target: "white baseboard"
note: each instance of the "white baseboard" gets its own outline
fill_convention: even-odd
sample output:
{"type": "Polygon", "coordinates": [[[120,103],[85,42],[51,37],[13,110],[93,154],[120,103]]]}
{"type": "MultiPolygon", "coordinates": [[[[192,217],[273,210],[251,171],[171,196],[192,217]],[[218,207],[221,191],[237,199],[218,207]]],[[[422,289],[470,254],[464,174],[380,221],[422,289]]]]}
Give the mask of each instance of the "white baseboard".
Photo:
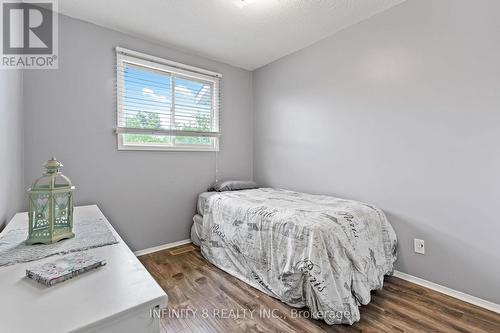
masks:
{"type": "Polygon", "coordinates": [[[166,244],[161,245],[133,252],[137,256],[139,256],[144,255],[163,250],[183,245],[191,243],[191,239],[185,239],[187,240],[183,240],[166,244]]]}
{"type": "Polygon", "coordinates": [[[422,286],[458,299],[463,301],[489,310],[500,314],[500,305],[465,293],[431,282],[396,270],[394,272],[394,276],[402,279],[422,286]]]}

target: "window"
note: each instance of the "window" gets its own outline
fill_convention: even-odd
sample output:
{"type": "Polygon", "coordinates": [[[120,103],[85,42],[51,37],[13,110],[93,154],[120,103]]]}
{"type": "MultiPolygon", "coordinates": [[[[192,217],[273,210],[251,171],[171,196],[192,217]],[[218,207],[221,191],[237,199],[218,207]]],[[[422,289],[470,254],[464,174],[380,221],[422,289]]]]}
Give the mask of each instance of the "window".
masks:
{"type": "Polygon", "coordinates": [[[146,55],[117,47],[117,126],[116,130],[119,150],[161,150],[194,151],[217,151],[219,143],[219,96],[220,74],[146,55]]]}

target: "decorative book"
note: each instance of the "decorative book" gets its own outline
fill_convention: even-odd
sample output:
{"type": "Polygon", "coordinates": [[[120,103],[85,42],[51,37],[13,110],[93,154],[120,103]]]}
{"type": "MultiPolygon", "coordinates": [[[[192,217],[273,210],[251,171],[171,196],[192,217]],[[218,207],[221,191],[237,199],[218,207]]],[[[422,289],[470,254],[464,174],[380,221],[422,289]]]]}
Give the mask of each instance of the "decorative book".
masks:
{"type": "Polygon", "coordinates": [[[27,277],[36,281],[49,287],[53,285],[67,280],[93,269],[106,265],[106,261],[104,259],[82,252],[62,257],[52,262],[47,263],[29,268],[25,271],[27,277]]]}

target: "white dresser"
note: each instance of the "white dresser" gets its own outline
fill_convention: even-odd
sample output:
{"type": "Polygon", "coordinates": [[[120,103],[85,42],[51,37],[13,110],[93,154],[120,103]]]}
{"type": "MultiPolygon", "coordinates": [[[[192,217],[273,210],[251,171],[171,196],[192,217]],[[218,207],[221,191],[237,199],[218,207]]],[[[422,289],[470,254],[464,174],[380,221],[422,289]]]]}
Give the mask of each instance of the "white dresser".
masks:
{"type": "MultiPolygon", "coordinates": [[[[26,268],[38,264],[54,260],[54,256],[34,262],[23,263],[0,268],[0,332],[11,333],[37,332],[46,333],[71,332],[134,333],[158,333],[160,329],[159,319],[151,318],[151,308],[166,306],[167,296],[161,288],[142,265],[105,218],[97,206],[76,207],[74,211],[74,219],[81,219],[103,217],[118,240],[118,244],[96,248],[88,251],[107,260],[107,265],[98,269],[83,274],[75,278],[48,288],[24,277],[26,268]]],[[[20,225],[28,224],[27,213],[20,213],[15,216],[2,233],[20,225]]]]}

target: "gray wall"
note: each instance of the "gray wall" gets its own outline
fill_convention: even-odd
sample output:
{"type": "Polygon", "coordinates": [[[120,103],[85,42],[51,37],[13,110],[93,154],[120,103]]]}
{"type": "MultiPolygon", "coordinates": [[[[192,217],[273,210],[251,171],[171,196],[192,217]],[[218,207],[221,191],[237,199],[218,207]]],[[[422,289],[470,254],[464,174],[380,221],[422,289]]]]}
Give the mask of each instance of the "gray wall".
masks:
{"type": "Polygon", "coordinates": [[[396,269],[500,304],[500,227],[498,211],[500,196],[500,42],[500,1],[410,0],[402,4],[294,54],[266,66],[254,73],[255,109],[254,174],[258,182],[273,186],[356,199],[378,205],[385,210],[399,237],[401,251],[396,269]],[[426,240],[426,255],[413,254],[414,237],[426,240]]]}
{"type": "Polygon", "coordinates": [[[12,218],[13,214],[21,210],[24,205],[25,197],[23,179],[23,126],[22,122],[23,118],[22,105],[22,71],[18,70],[0,70],[0,230],[2,230],[6,223],[12,218]]]}
{"type": "Polygon", "coordinates": [[[221,150],[219,154],[219,178],[252,178],[252,73],[223,64],[143,41],[124,34],[61,15],[59,30],[59,70],[26,70],[24,79],[26,120],[25,125],[25,139],[26,185],[41,174],[43,163],[54,154],[66,167],[62,170],[76,184],[76,203],[81,205],[97,203],[113,225],[133,250],[138,250],[188,238],[190,225],[195,212],[196,196],[215,180],[215,153],[205,152],[167,152],[117,151],[114,132],[116,107],[114,88],[115,72],[115,46],[120,46],[223,73],[222,87],[221,150]]]}

